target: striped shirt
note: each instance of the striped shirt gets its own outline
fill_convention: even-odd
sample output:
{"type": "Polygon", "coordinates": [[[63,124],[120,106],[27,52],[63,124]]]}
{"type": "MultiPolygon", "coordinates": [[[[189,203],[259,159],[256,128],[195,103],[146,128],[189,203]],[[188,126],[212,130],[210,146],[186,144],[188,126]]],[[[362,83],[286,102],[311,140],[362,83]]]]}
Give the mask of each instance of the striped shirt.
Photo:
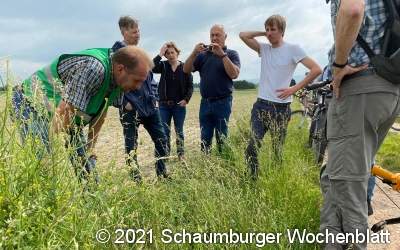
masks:
{"type": "MultiPolygon", "coordinates": [[[[385,10],[384,1],[382,0],[365,0],[365,6],[364,17],[361,28],[359,33],[365,40],[369,45],[372,50],[377,54],[381,54],[382,45],[381,45],[385,30],[385,26],[387,18],[387,14],[385,10]]],[[[369,59],[367,54],[356,41],[353,47],[350,52],[348,59],[349,64],[354,67],[369,63],[369,59]]],[[[331,23],[332,23],[334,38],[336,31],[336,20],[340,4],[340,0],[331,0],[331,23]]],[[[334,44],[329,53],[330,66],[335,60],[335,47],[334,44]]]]}
{"type": "Polygon", "coordinates": [[[62,94],[62,99],[76,108],[82,111],[86,111],[90,98],[95,95],[100,88],[103,82],[105,73],[105,69],[101,62],[95,58],[90,56],[73,56],[60,61],[57,69],[61,80],[64,84],[64,90],[62,94]]]}

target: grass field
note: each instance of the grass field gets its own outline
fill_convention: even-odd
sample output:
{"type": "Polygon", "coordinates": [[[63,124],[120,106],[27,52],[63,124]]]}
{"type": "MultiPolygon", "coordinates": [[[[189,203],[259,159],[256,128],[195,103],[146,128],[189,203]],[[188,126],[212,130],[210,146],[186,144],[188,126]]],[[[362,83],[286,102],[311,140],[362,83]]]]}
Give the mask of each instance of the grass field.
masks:
{"type": "MultiPolygon", "coordinates": [[[[304,147],[308,136],[306,128],[299,129],[291,124],[286,141],[283,166],[276,166],[271,160],[270,138],[266,137],[260,153],[261,175],[257,183],[250,182],[246,174],[244,152],[249,134],[249,115],[256,96],[256,91],[237,91],[234,96],[233,111],[230,124],[229,148],[221,155],[214,153],[209,158],[200,154],[198,116],[199,94],[195,93],[188,107],[185,128],[187,166],[172,158],[167,163],[173,174],[170,181],[159,181],[155,178],[153,146],[147,133],[142,127],[139,132],[139,159],[145,178],[144,183],[138,186],[128,178],[128,170],[124,165],[122,130],[116,109],[111,109],[97,145],[98,165],[101,180],[100,185],[89,192],[82,192],[82,186],[77,182],[62,143],[57,144],[54,151],[42,160],[38,160],[34,153],[39,143],[30,140],[22,146],[19,141],[16,128],[9,123],[3,95],[2,110],[0,119],[0,248],[59,248],[63,249],[78,248],[89,249],[122,248],[165,249],[223,249],[229,246],[221,244],[208,245],[191,243],[169,244],[162,242],[162,232],[165,228],[175,232],[225,233],[231,229],[235,232],[249,232],[282,233],[279,243],[264,244],[265,249],[320,249],[316,244],[301,244],[298,240],[291,244],[286,234],[287,229],[304,229],[315,234],[318,230],[321,199],[318,181],[319,169],[314,163],[311,152],[304,147]],[[146,243],[135,245],[126,242],[142,235],[141,231],[122,234],[116,229],[144,229],[146,233],[142,239],[146,243]],[[96,241],[96,232],[101,229],[107,229],[111,235],[110,242],[103,244],[96,241]],[[114,242],[123,240],[123,245],[114,242]]],[[[397,153],[400,148],[400,135],[391,133],[381,150],[377,160],[384,166],[400,171],[400,161],[397,153]]],[[[239,249],[254,249],[267,239],[260,235],[257,243],[231,245],[239,249]]]]}

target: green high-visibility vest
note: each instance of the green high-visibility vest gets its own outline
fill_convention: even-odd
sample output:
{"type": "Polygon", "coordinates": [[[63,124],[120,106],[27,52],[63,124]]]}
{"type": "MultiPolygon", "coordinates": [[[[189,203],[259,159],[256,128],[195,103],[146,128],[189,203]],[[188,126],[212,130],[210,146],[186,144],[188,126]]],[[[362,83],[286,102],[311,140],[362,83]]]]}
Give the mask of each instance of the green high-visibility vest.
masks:
{"type": "Polygon", "coordinates": [[[76,110],[75,122],[79,124],[88,124],[91,120],[107,110],[108,106],[110,106],[122,91],[120,87],[111,87],[112,79],[111,71],[112,67],[110,56],[111,50],[106,48],[96,48],[94,49],[89,49],[70,54],[63,54],[56,59],[49,65],[39,70],[22,83],[24,93],[29,99],[41,102],[46,108],[50,115],[53,115],[55,108],[60,104],[64,84],[60,79],[57,69],[59,62],[67,58],[75,56],[91,56],[99,60],[104,67],[104,79],[99,90],[91,97],[86,109],[87,110],[76,110]]]}

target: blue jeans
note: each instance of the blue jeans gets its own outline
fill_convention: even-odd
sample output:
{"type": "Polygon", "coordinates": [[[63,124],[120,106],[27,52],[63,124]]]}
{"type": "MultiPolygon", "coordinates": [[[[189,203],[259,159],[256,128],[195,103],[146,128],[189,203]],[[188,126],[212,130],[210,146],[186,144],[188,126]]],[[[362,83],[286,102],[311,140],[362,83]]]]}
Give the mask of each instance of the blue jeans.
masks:
{"type": "Polygon", "coordinates": [[[184,134],[183,129],[186,113],[186,108],[176,104],[174,105],[160,105],[160,114],[163,124],[166,135],[167,141],[167,153],[169,156],[171,146],[170,141],[170,133],[171,121],[173,118],[176,135],[177,154],[180,156],[184,155],[184,134]]]}
{"type": "Polygon", "coordinates": [[[221,152],[224,141],[228,134],[228,124],[232,106],[232,96],[230,96],[225,98],[217,100],[208,100],[202,97],[200,106],[199,115],[201,134],[201,150],[206,153],[209,153],[211,148],[213,135],[215,130],[217,146],[220,153],[221,152]]]}
{"type": "Polygon", "coordinates": [[[131,158],[133,159],[136,165],[139,166],[137,159],[137,151],[138,129],[140,124],[142,124],[149,134],[155,146],[155,156],[157,159],[155,166],[156,166],[156,172],[157,176],[166,176],[166,169],[164,159],[159,158],[167,156],[167,145],[165,133],[163,127],[158,109],[152,115],[145,117],[138,117],[136,110],[127,111],[123,106],[120,109],[120,117],[121,123],[123,127],[123,131],[125,143],[125,150],[128,155],[127,164],[131,166],[131,158]],[[134,154],[130,155],[133,150],[134,154]]]}
{"type": "Polygon", "coordinates": [[[246,160],[251,174],[253,178],[257,178],[259,165],[258,160],[258,151],[261,146],[262,141],[266,132],[269,130],[271,134],[272,148],[274,156],[276,161],[281,162],[282,160],[282,150],[286,134],[288,123],[290,119],[291,112],[289,104],[285,105],[278,104],[274,105],[274,103],[257,100],[254,104],[251,113],[251,135],[246,152],[246,160]]]}
{"type": "Polygon", "coordinates": [[[374,188],[376,184],[375,185],[376,180],[374,175],[373,177],[371,174],[371,178],[370,176],[368,180],[367,193],[367,201],[370,202],[372,201],[373,194],[374,188]]]}
{"type": "MultiPolygon", "coordinates": [[[[50,152],[51,150],[49,138],[49,127],[50,121],[47,114],[43,114],[36,111],[30,104],[24,96],[22,90],[18,89],[14,89],[12,96],[12,105],[14,111],[12,115],[13,120],[19,122],[20,132],[22,143],[25,143],[28,136],[39,138],[43,145],[36,154],[37,158],[41,159],[45,152],[50,152]]],[[[75,171],[75,174],[80,178],[78,180],[87,179],[88,174],[95,170],[95,160],[91,158],[87,158],[86,152],[87,140],[83,133],[82,127],[73,126],[68,130],[69,139],[66,143],[66,147],[73,149],[69,157],[75,171]]],[[[98,182],[98,175],[95,173],[96,182],[98,182]]]]}
{"type": "MultiPolygon", "coordinates": [[[[374,175],[373,177],[372,173],[368,180],[367,193],[367,201],[370,202],[372,201],[373,193],[376,183],[376,180],[374,175]]],[[[372,163],[371,169],[375,164],[375,157],[373,160],[373,165],[372,163]]]]}
{"type": "MultiPolygon", "coordinates": [[[[26,138],[30,136],[39,138],[47,152],[51,151],[50,150],[49,139],[49,118],[44,114],[39,114],[29,103],[24,96],[22,91],[18,89],[14,89],[12,96],[12,105],[14,112],[12,115],[12,119],[19,122],[19,126],[22,143],[25,144],[26,138]]],[[[36,154],[40,159],[44,153],[42,147],[41,151],[36,153],[36,154]]]]}

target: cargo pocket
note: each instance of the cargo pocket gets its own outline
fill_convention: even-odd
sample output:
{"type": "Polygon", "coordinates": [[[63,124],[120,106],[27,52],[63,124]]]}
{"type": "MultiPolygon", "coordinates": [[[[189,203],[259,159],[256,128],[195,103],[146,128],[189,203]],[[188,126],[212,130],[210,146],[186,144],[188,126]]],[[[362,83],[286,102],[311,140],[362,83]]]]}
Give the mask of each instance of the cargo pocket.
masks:
{"type": "Polygon", "coordinates": [[[327,136],[328,140],[336,140],[342,138],[350,137],[360,135],[364,126],[364,105],[365,95],[361,94],[356,95],[351,95],[342,97],[339,99],[333,99],[330,104],[328,111],[327,136]]]}

